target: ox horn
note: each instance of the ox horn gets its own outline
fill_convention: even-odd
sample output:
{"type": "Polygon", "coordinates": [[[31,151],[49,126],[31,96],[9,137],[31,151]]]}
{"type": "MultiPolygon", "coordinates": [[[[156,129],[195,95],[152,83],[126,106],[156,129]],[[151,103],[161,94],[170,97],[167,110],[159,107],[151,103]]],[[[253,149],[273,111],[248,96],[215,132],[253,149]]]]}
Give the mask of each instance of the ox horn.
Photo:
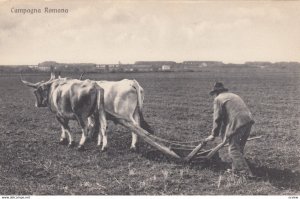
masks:
{"type": "Polygon", "coordinates": [[[48,81],[50,81],[56,78],[55,74],[52,70],[51,73],[50,80],[48,81]]]}
{"type": "Polygon", "coordinates": [[[82,80],[83,76],[84,76],[85,72],[84,72],[80,75],[79,80],[82,80]]]}
{"type": "Polygon", "coordinates": [[[37,88],[40,84],[42,82],[33,83],[23,80],[22,72],[21,71],[20,78],[23,84],[25,84],[25,85],[33,88],[37,88]]]}
{"type": "Polygon", "coordinates": [[[58,79],[61,79],[61,71],[59,71],[58,74],[58,79]]]}
{"type": "Polygon", "coordinates": [[[46,83],[44,84],[49,83],[50,83],[57,78],[56,77],[56,76],[54,72],[52,70],[51,72],[50,79],[49,80],[45,82],[44,81],[41,83],[46,83]]]}

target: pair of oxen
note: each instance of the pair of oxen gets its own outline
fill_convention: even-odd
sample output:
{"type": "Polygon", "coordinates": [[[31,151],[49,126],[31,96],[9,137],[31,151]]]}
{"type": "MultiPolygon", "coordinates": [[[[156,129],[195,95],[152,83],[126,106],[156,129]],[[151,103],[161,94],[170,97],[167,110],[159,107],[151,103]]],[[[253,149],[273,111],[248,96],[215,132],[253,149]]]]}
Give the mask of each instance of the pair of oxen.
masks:
{"type": "Polygon", "coordinates": [[[57,120],[60,124],[62,129],[60,143],[72,147],[75,143],[70,132],[69,121],[76,120],[81,128],[82,134],[77,150],[84,150],[84,145],[88,137],[96,137],[91,135],[93,130],[98,137],[97,144],[100,148],[102,142],[102,151],[107,150],[107,136],[106,132],[107,124],[107,120],[111,120],[124,126],[132,130],[132,135],[131,150],[136,150],[137,137],[136,133],[146,130],[148,132],[152,133],[152,129],[144,119],[142,111],[144,97],[144,93],[143,89],[136,80],[132,80],[124,79],[120,81],[95,81],[87,79],[86,80],[66,78],[56,77],[52,71],[51,77],[48,81],[44,81],[33,83],[27,81],[21,76],[21,81],[27,86],[34,88],[34,92],[36,99],[35,107],[48,107],[55,115],[57,120]],[[68,135],[68,140],[66,135],[68,135]]]}

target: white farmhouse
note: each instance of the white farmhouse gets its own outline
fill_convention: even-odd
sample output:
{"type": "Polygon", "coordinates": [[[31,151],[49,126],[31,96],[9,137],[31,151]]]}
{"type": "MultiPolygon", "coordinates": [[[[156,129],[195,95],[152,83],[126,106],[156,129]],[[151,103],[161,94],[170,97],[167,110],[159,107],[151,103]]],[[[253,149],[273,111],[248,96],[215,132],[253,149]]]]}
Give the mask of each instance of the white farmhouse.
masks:
{"type": "Polygon", "coordinates": [[[171,70],[171,66],[169,65],[162,65],[162,71],[167,71],[171,70]]]}

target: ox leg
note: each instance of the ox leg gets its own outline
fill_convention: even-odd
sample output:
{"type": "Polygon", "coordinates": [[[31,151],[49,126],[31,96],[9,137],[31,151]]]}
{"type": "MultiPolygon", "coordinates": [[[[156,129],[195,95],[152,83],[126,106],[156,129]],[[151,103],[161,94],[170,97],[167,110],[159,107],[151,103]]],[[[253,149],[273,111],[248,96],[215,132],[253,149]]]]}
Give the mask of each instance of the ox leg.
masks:
{"type": "MultiPolygon", "coordinates": [[[[138,151],[137,150],[136,144],[138,139],[137,135],[133,132],[132,133],[132,140],[130,150],[134,151],[138,151]]],[[[135,123],[139,125],[140,123],[140,119],[139,115],[137,111],[135,111],[133,116],[135,123]]]]}
{"type": "Polygon", "coordinates": [[[69,121],[65,119],[58,117],[56,117],[59,122],[60,122],[61,126],[62,132],[60,140],[60,144],[66,145],[67,143],[70,148],[71,147],[74,146],[74,142],[71,135],[70,130],[68,123],[69,121]],[[68,144],[68,140],[66,136],[66,132],[68,134],[69,142],[69,144],[68,144]]]}
{"type": "Polygon", "coordinates": [[[100,125],[99,120],[99,114],[96,113],[94,114],[88,118],[88,137],[87,139],[92,141],[97,139],[99,132],[100,125]]]}
{"type": "Polygon", "coordinates": [[[65,128],[62,126],[61,127],[62,131],[61,136],[59,143],[62,145],[67,145],[68,144],[68,140],[66,136],[65,128]]]}
{"type": "Polygon", "coordinates": [[[86,139],[88,135],[88,131],[87,118],[85,122],[82,118],[78,118],[78,122],[81,127],[82,131],[82,135],[79,143],[78,149],[79,151],[83,151],[84,149],[84,145],[86,141],[86,139]]]}
{"type": "Polygon", "coordinates": [[[100,127],[100,133],[98,133],[98,144],[96,145],[100,146],[101,144],[101,139],[103,142],[103,143],[101,151],[106,151],[107,149],[107,143],[108,143],[107,139],[107,135],[106,131],[107,127],[107,122],[106,117],[104,111],[101,111],[99,115],[100,127]],[[102,138],[103,136],[103,141],[102,138]]]}
{"type": "Polygon", "coordinates": [[[95,125],[95,121],[93,117],[92,116],[88,118],[88,126],[87,124],[88,128],[87,126],[88,130],[88,139],[91,139],[92,140],[93,135],[94,137],[95,125]]]}
{"type": "Polygon", "coordinates": [[[66,134],[67,133],[69,138],[69,142],[68,147],[71,147],[69,148],[74,147],[75,143],[72,138],[70,131],[69,126],[66,128],[65,129],[66,134]]]}

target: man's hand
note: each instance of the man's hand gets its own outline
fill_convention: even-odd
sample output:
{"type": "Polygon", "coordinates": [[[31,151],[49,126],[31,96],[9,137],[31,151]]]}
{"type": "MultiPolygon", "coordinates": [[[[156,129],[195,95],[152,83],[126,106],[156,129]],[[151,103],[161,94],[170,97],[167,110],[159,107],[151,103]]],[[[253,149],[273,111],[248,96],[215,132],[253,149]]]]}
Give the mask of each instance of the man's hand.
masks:
{"type": "Polygon", "coordinates": [[[211,135],[207,137],[204,141],[209,142],[207,141],[212,141],[216,138],[212,135],[211,135]]]}

